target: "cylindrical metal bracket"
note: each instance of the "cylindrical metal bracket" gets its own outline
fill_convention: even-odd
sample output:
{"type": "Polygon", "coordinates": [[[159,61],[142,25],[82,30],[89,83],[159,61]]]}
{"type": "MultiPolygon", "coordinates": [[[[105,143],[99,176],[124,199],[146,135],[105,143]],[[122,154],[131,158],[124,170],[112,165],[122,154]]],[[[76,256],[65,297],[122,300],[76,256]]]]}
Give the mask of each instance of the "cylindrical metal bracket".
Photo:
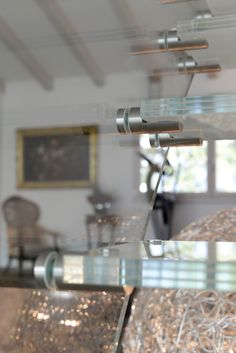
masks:
{"type": "Polygon", "coordinates": [[[184,72],[186,71],[190,68],[192,68],[196,66],[197,64],[195,60],[194,60],[192,56],[183,56],[185,57],[181,57],[178,61],[178,65],[177,63],[178,69],[180,72],[182,71],[184,72]]]}
{"type": "Polygon", "coordinates": [[[160,33],[157,40],[155,44],[148,45],[142,46],[134,46],[132,49],[132,55],[142,55],[149,54],[160,53],[168,51],[173,52],[177,52],[191,50],[196,50],[207,49],[209,45],[207,41],[208,40],[195,38],[191,40],[181,40],[178,36],[176,30],[172,30],[166,31],[160,33]]]}
{"type": "Polygon", "coordinates": [[[177,42],[178,44],[179,39],[176,30],[172,30],[168,31],[160,32],[157,42],[160,49],[168,50],[169,47],[176,45],[177,42]]]}
{"type": "Polygon", "coordinates": [[[213,73],[220,72],[221,70],[221,68],[219,64],[212,64],[198,65],[197,63],[192,56],[187,56],[179,59],[177,66],[180,74],[186,74],[190,75],[202,73],[213,73]]]}
{"type": "Polygon", "coordinates": [[[140,117],[140,107],[134,107],[132,108],[127,108],[119,109],[117,113],[116,119],[117,129],[119,133],[124,134],[142,134],[149,133],[147,134],[170,133],[178,133],[183,130],[183,126],[180,122],[172,121],[161,121],[153,123],[153,122],[149,123],[140,117]]]}
{"type": "Polygon", "coordinates": [[[117,113],[116,120],[117,128],[120,133],[128,134],[132,132],[132,128],[133,130],[136,125],[138,127],[142,125],[143,121],[141,117],[140,116],[140,108],[138,107],[133,107],[135,108],[125,109],[119,109],[117,113]],[[132,126],[130,126],[130,121],[131,123],[132,126]]]}
{"type": "Polygon", "coordinates": [[[34,266],[34,275],[36,279],[40,286],[40,287],[50,289],[55,289],[56,285],[55,284],[53,270],[54,272],[54,264],[58,256],[58,252],[54,252],[50,251],[52,252],[45,252],[41,254],[40,255],[37,259],[34,266]]]}
{"type": "Polygon", "coordinates": [[[159,136],[158,134],[151,134],[150,133],[149,138],[150,147],[155,148],[156,148],[160,147],[159,136]]]}

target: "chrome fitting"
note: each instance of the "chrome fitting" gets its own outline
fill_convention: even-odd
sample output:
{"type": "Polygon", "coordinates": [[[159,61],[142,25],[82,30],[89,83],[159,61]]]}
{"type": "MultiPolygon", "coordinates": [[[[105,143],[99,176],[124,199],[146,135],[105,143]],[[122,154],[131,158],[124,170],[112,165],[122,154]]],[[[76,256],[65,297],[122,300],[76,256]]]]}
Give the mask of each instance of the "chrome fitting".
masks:
{"type": "Polygon", "coordinates": [[[182,132],[183,126],[180,122],[170,121],[161,121],[153,123],[153,122],[149,123],[140,117],[140,107],[134,107],[132,108],[123,108],[118,110],[116,118],[117,129],[119,133],[124,134],[142,134],[149,133],[147,134],[170,133],[177,133],[182,132]]]}
{"type": "Polygon", "coordinates": [[[150,147],[155,148],[156,148],[160,147],[159,136],[158,134],[150,134],[149,137],[149,141],[150,147]]]}
{"type": "Polygon", "coordinates": [[[169,51],[174,52],[192,50],[206,49],[208,48],[208,44],[207,40],[203,39],[199,39],[197,38],[190,40],[181,40],[178,35],[177,30],[170,30],[168,31],[160,32],[157,42],[158,44],[159,50],[164,51],[169,51]]]}
{"type": "Polygon", "coordinates": [[[47,251],[41,254],[40,254],[35,263],[33,272],[36,279],[39,284],[42,288],[51,289],[55,289],[55,285],[53,272],[54,264],[57,258],[58,254],[57,252],[49,252],[47,251]]]}
{"type": "Polygon", "coordinates": [[[191,40],[182,40],[179,38],[176,30],[170,30],[168,31],[160,32],[157,39],[156,43],[148,46],[134,46],[132,49],[132,55],[141,55],[158,53],[167,52],[167,51],[172,52],[180,52],[190,50],[199,50],[208,48],[208,42],[204,39],[200,39],[196,38],[191,40]]]}
{"type": "Polygon", "coordinates": [[[221,70],[221,66],[218,64],[214,64],[198,65],[197,63],[192,56],[187,56],[179,59],[177,64],[178,70],[180,74],[185,74],[190,75],[202,73],[213,73],[220,72],[221,70]]]}

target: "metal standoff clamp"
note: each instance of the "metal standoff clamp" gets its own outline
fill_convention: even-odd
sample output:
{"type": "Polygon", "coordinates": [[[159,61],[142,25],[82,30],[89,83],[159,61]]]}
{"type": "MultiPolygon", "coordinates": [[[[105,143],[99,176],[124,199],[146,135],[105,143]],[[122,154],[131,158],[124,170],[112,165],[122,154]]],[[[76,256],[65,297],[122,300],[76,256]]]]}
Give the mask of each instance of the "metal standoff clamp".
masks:
{"type": "MultiPolygon", "coordinates": [[[[170,133],[178,133],[183,130],[183,126],[180,122],[172,121],[161,121],[153,123],[153,122],[149,123],[140,116],[140,107],[134,107],[132,108],[123,108],[118,110],[116,118],[117,129],[119,133],[124,134],[142,134],[149,133],[147,134],[170,133]]],[[[153,143],[157,145],[157,142],[153,143]]]]}
{"type": "Polygon", "coordinates": [[[161,147],[160,146],[159,135],[157,134],[150,134],[149,137],[149,141],[150,147],[155,148],[161,147]]]}
{"type": "Polygon", "coordinates": [[[191,75],[199,73],[213,73],[220,72],[221,70],[221,66],[218,64],[212,64],[198,65],[198,64],[194,59],[192,56],[187,56],[180,58],[177,65],[179,73],[183,74],[187,74],[191,75]]]}
{"type": "Polygon", "coordinates": [[[34,275],[37,281],[42,288],[53,289],[56,287],[54,279],[53,270],[54,264],[57,258],[58,254],[57,252],[47,251],[40,254],[35,263],[34,268],[34,275]]]}
{"type": "Polygon", "coordinates": [[[159,48],[165,51],[183,51],[190,50],[207,49],[208,47],[208,42],[204,39],[202,39],[182,40],[179,38],[176,30],[169,30],[171,31],[167,31],[161,32],[161,33],[157,41],[159,48]]]}
{"type": "Polygon", "coordinates": [[[132,52],[133,55],[140,55],[158,53],[170,51],[168,52],[177,52],[191,50],[196,50],[207,49],[209,45],[207,41],[208,40],[195,38],[191,40],[181,40],[178,35],[176,30],[170,30],[168,31],[164,31],[159,33],[158,38],[155,44],[148,46],[137,46],[133,47],[132,52]]]}

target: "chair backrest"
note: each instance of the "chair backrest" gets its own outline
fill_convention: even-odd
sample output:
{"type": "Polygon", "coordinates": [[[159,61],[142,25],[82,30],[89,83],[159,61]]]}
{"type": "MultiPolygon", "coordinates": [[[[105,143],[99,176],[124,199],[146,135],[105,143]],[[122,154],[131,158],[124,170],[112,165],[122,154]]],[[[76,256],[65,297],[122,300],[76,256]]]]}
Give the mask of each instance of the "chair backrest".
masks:
{"type": "Polygon", "coordinates": [[[38,206],[33,202],[18,196],[12,196],[5,201],[3,205],[3,211],[4,217],[6,222],[9,227],[19,228],[30,227],[36,224],[40,216],[40,211],[38,206]]]}

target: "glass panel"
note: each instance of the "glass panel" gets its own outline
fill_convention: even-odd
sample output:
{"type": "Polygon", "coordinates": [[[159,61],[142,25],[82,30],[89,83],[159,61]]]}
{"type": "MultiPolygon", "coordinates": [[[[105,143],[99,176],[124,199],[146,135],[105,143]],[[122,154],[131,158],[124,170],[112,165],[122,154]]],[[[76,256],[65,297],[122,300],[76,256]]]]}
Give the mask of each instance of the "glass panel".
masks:
{"type": "Polygon", "coordinates": [[[177,31],[180,33],[194,33],[196,32],[212,30],[230,28],[235,28],[236,26],[236,16],[235,14],[231,14],[229,15],[224,15],[220,16],[208,17],[197,18],[190,20],[186,20],[178,22],[177,27],[177,31]]]}
{"type": "Polygon", "coordinates": [[[54,260],[50,262],[44,258],[44,265],[42,268],[42,261],[37,262],[35,273],[39,284],[53,288],[68,289],[79,289],[83,285],[88,285],[92,288],[110,287],[117,288],[125,286],[138,287],[165,288],[171,288],[175,289],[182,288],[227,290],[232,291],[236,290],[235,274],[236,272],[236,265],[235,251],[236,243],[221,242],[217,243],[210,242],[186,241],[181,242],[175,241],[156,241],[135,242],[123,244],[119,244],[85,254],[73,253],[63,253],[54,256],[54,260]]]}
{"type": "Polygon", "coordinates": [[[202,96],[178,98],[171,98],[151,100],[142,101],[141,106],[141,117],[149,122],[152,122],[156,119],[166,121],[178,121],[183,124],[185,133],[188,133],[190,137],[192,133],[198,130],[204,139],[235,139],[236,135],[235,122],[235,115],[233,114],[236,110],[236,94],[230,94],[228,95],[202,96]]]}
{"type": "Polygon", "coordinates": [[[236,160],[236,141],[217,141],[216,144],[216,191],[221,192],[227,192],[229,193],[236,192],[236,174],[235,170],[236,160]]]}
{"type": "Polygon", "coordinates": [[[228,8],[228,9],[221,7],[220,2],[216,2],[214,0],[209,5],[212,9],[212,14],[206,11],[205,15],[200,12],[198,17],[191,19],[179,21],[177,25],[177,28],[180,38],[184,40],[190,40],[193,36],[198,37],[204,37],[208,42],[209,46],[209,50],[203,51],[197,51],[193,54],[194,58],[198,64],[205,61],[208,63],[219,63],[222,69],[235,68],[234,49],[231,44],[235,36],[236,26],[235,4],[232,3],[232,9],[228,8]],[[218,5],[222,10],[217,10],[218,5]],[[213,9],[215,5],[217,9],[213,9]]]}

